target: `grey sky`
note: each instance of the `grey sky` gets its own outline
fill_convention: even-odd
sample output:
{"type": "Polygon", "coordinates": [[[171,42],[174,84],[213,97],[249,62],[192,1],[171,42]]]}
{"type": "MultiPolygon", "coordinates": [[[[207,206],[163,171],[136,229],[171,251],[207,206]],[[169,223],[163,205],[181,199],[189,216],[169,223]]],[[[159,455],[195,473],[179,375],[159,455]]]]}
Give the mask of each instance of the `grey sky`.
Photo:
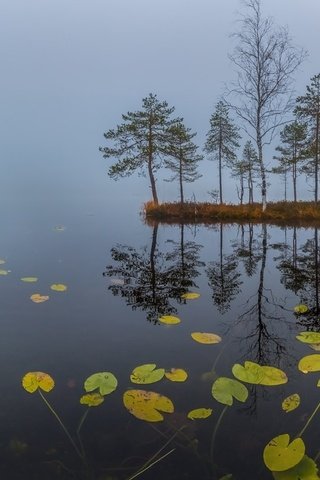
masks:
{"type": "MultiPolygon", "coordinates": [[[[201,145],[208,127],[210,114],[223,89],[224,83],[230,81],[233,75],[227,55],[232,51],[232,40],[228,37],[237,27],[237,11],[242,9],[240,0],[95,0],[2,0],[0,6],[1,109],[0,116],[2,178],[6,193],[13,202],[30,198],[31,205],[38,198],[56,199],[62,209],[61,195],[68,191],[76,199],[87,195],[95,201],[98,192],[104,192],[108,195],[123,197],[123,191],[135,195],[138,205],[149,196],[146,180],[135,177],[114,183],[106,178],[107,163],[98,151],[98,146],[104,144],[103,133],[121,120],[121,113],[139,108],[143,97],[152,92],[176,107],[176,114],[184,117],[186,124],[198,132],[198,140],[201,145]]],[[[310,55],[297,76],[297,93],[302,93],[311,76],[320,72],[319,53],[320,0],[264,0],[263,13],[272,15],[278,24],[287,25],[295,43],[307,49],[310,55]]],[[[215,163],[204,161],[202,171],[207,176],[192,187],[199,198],[216,185],[210,183],[216,180],[215,163]]],[[[162,182],[159,186],[160,197],[174,195],[175,187],[162,182]]]]}

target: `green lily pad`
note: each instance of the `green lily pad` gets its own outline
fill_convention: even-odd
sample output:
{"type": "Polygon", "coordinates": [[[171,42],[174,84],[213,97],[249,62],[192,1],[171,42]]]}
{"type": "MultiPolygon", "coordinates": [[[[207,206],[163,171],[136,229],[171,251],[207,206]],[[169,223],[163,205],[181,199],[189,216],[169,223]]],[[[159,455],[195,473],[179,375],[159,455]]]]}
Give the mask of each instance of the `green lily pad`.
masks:
{"type": "Polygon", "coordinates": [[[150,384],[159,381],[163,378],[165,374],[165,370],[162,368],[156,369],[156,364],[145,364],[137,367],[133,370],[130,376],[130,380],[134,383],[139,384],[150,384]]]}
{"type": "Polygon", "coordinates": [[[241,402],[246,402],[248,395],[248,391],[246,387],[241,383],[236,380],[225,377],[220,377],[212,384],[212,396],[219,402],[226,405],[231,406],[233,403],[233,398],[234,398],[241,402]]]}
{"type": "Polygon", "coordinates": [[[298,364],[298,368],[301,372],[306,373],[320,371],[320,354],[311,354],[301,358],[298,364]]]}
{"type": "Polygon", "coordinates": [[[10,272],[10,270],[8,270],[0,269],[0,275],[5,276],[9,274],[10,272]]]}
{"type": "Polygon", "coordinates": [[[199,409],[194,409],[188,412],[187,417],[192,420],[197,419],[205,419],[212,415],[212,409],[210,408],[197,408],[199,409]]]}
{"type": "Polygon", "coordinates": [[[90,392],[97,389],[102,396],[112,393],[117,387],[118,382],[116,378],[112,373],[108,372],[99,372],[90,376],[85,380],[84,384],[84,388],[86,392],[90,392]]]}
{"type": "Polygon", "coordinates": [[[235,364],[232,369],[233,375],[239,380],[247,383],[256,384],[267,386],[273,386],[282,384],[287,383],[288,379],[286,374],[281,370],[277,368],[270,366],[261,366],[255,362],[246,361],[243,366],[239,364],[235,364]]]}
{"type": "Polygon", "coordinates": [[[274,472],[278,472],[285,471],[294,467],[302,460],[305,454],[305,446],[303,440],[300,438],[296,438],[290,443],[290,438],[288,434],[283,434],[272,439],[265,448],[263,454],[264,462],[268,469],[274,472]]]}
{"type": "Polygon", "coordinates": [[[297,394],[293,394],[284,399],[282,403],[282,409],[287,413],[296,409],[300,404],[300,398],[299,394],[295,393],[297,394]]]}
{"type": "Polygon", "coordinates": [[[318,475],[318,469],[316,463],[312,459],[305,455],[301,461],[301,462],[292,468],[287,470],[283,472],[273,472],[273,476],[275,480],[320,480],[320,478],[318,475]]]}
{"type": "Polygon", "coordinates": [[[320,332],[310,332],[306,331],[304,332],[300,332],[296,337],[296,339],[304,343],[312,344],[316,344],[320,343],[320,332]]]}
{"type": "Polygon", "coordinates": [[[28,283],[33,283],[38,281],[38,277],[23,277],[22,276],[21,281],[28,283]]]}

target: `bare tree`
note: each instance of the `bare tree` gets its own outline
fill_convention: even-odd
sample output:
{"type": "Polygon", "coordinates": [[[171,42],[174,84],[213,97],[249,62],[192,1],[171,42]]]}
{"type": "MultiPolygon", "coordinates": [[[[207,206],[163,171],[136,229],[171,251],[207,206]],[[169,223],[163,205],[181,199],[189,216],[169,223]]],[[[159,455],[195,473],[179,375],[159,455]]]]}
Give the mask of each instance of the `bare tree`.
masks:
{"type": "Polygon", "coordinates": [[[244,130],[256,144],[257,148],[261,179],[261,191],[263,211],[266,207],[267,193],[266,166],[263,151],[265,145],[271,142],[275,130],[283,121],[284,116],[290,109],[292,102],[293,73],[305,58],[306,53],[303,49],[295,47],[292,43],[286,28],[276,26],[272,18],[262,17],[260,0],[245,0],[244,3],[248,10],[247,14],[242,16],[240,30],[233,35],[239,41],[230,58],[237,71],[237,78],[233,85],[228,92],[235,100],[229,104],[244,122],[244,130]]]}

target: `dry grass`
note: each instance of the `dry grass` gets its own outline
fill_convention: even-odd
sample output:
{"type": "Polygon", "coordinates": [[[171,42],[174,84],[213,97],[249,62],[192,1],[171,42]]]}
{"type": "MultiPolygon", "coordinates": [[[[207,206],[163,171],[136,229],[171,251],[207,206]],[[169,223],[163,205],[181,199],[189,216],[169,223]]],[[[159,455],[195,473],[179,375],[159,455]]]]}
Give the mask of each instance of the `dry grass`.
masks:
{"type": "Polygon", "coordinates": [[[269,203],[264,213],[262,207],[260,203],[239,205],[228,204],[198,203],[189,202],[182,205],[178,202],[170,203],[164,203],[157,205],[151,201],[145,203],[143,209],[147,224],[157,220],[164,223],[177,223],[181,222],[194,223],[239,222],[249,222],[258,223],[265,222],[277,224],[295,224],[303,226],[320,224],[320,204],[317,205],[313,202],[279,202],[269,203]]]}

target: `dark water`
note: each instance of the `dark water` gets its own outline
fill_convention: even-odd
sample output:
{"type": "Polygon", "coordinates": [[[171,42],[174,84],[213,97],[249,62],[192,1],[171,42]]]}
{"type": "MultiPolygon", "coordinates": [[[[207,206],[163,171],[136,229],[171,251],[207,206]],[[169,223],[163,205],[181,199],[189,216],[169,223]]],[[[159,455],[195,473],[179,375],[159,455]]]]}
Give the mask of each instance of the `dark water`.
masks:
{"type": "MultiPolygon", "coordinates": [[[[28,214],[24,222],[5,219],[0,244],[0,257],[6,261],[0,268],[10,270],[8,275],[0,275],[1,315],[0,356],[1,381],[0,412],[0,474],[5,480],[40,479],[129,479],[148,461],[170,453],[137,478],[156,479],[219,479],[227,473],[237,480],[273,478],[261,459],[264,447],[275,436],[286,433],[293,437],[301,430],[319,400],[318,373],[303,375],[297,368],[299,358],[315,352],[294,338],[298,331],[319,330],[318,230],[314,228],[304,229],[254,225],[176,226],[144,225],[137,213],[117,223],[100,212],[83,210],[73,216],[67,211],[57,219],[53,210],[47,216],[28,214]],[[91,408],[81,430],[81,437],[87,460],[87,466],[81,462],[59,424],[37,393],[29,394],[20,386],[23,375],[30,371],[47,372],[55,379],[55,388],[45,396],[54,407],[76,441],[77,426],[86,408],[79,403],[84,381],[93,372],[110,371],[118,378],[118,387],[98,408],[91,408]],[[289,380],[285,385],[269,387],[248,385],[249,397],[245,403],[235,402],[224,414],[218,430],[214,431],[224,406],[212,398],[211,389],[214,379],[220,376],[232,377],[232,366],[247,360],[277,367],[285,371],[289,380]],[[165,414],[165,421],[151,424],[135,418],[124,408],[122,394],[130,388],[143,388],[168,396],[176,406],[173,414],[165,414]],[[135,366],[152,362],[168,370],[173,367],[185,369],[189,374],[186,383],[175,383],[165,379],[157,383],[140,387],[131,383],[130,374],[135,366]],[[215,345],[203,345],[192,340],[190,333],[195,331],[211,332],[222,336],[222,342],[215,345]],[[302,404],[294,411],[286,414],[281,408],[282,399],[293,393],[300,393],[302,404]],[[200,407],[213,408],[213,415],[207,419],[192,421],[186,418],[188,411],[200,407]],[[180,316],[181,324],[174,326],[159,324],[158,317],[169,314],[180,316]],[[48,301],[38,304],[31,302],[30,295],[37,292],[50,296],[48,301]],[[304,315],[295,315],[292,308],[299,303],[306,303],[310,310],[304,315]],[[199,292],[201,296],[195,300],[182,300],[181,295],[187,291],[199,292]],[[62,283],[68,286],[66,293],[49,290],[52,283],[62,283]],[[36,276],[40,279],[34,284],[22,283],[20,277],[36,276]]],[[[320,418],[316,417],[303,435],[307,454],[314,459],[320,447],[318,428],[320,418]]]]}

